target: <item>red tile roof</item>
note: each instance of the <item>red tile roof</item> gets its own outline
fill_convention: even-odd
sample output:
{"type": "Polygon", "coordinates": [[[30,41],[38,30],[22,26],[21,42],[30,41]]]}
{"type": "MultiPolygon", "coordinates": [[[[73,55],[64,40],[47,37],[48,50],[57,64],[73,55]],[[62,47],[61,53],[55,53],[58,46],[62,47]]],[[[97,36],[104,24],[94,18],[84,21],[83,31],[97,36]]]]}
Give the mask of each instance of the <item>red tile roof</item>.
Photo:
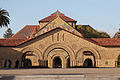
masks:
{"type": "Polygon", "coordinates": [[[43,21],[48,22],[49,22],[53,20],[55,18],[56,18],[57,15],[58,15],[65,21],[71,21],[76,22],[76,20],[72,19],[71,18],[66,16],[63,14],[59,12],[57,13],[57,10],[56,12],[45,18],[39,21],[40,22],[45,22],[43,21]]]}
{"type": "Polygon", "coordinates": [[[120,38],[91,38],[92,41],[101,46],[120,46],[120,38]]]}
{"type": "Polygon", "coordinates": [[[25,39],[0,39],[0,46],[16,46],[24,42],[25,41],[27,40],[25,39]]]}
{"type": "Polygon", "coordinates": [[[11,37],[11,39],[18,38],[27,38],[29,35],[29,37],[38,30],[40,29],[40,26],[38,25],[26,25],[25,27],[15,34],[11,37]]]}
{"type": "MultiPolygon", "coordinates": [[[[120,46],[120,38],[83,38],[91,42],[101,46],[120,46]]],[[[23,43],[33,39],[39,36],[40,36],[39,34],[38,36],[27,39],[23,38],[19,39],[20,38],[16,39],[18,38],[3,39],[0,39],[0,46],[17,46],[23,43]]],[[[79,37],[81,36],[74,34],[75,35],[79,37]]],[[[42,35],[46,33],[48,32],[46,32],[42,34],[41,35],[42,35]]],[[[64,30],[64,29],[63,28],[63,30],[64,30]]],[[[68,32],[69,32],[69,31],[68,30],[68,32]]],[[[71,32],[70,31],[70,33],[71,33],[71,32]]]]}

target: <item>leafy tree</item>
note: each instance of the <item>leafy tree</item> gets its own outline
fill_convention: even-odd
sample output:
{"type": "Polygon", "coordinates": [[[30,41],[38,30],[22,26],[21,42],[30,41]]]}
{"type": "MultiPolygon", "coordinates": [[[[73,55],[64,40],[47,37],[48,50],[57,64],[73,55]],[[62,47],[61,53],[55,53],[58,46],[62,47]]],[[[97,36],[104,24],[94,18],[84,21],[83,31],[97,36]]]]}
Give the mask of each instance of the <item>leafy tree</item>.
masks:
{"type": "Polygon", "coordinates": [[[10,24],[9,14],[5,9],[1,9],[0,7],[0,27],[6,26],[7,28],[8,26],[9,22],[10,24]]]}
{"type": "Polygon", "coordinates": [[[105,32],[99,32],[100,37],[103,38],[110,38],[109,34],[105,32]]]}
{"type": "Polygon", "coordinates": [[[120,38],[120,28],[119,31],[116,33],[115,34],[113,37],[114,38],[120,38]]]}
{"type": "Polygon", "coordinates": [[[2,36],[5,38],[9,38],[13,35],[14,35],[12,32],[11,28],[9,28],[4,32],[6,33],[2,36]]]}
{"type": "Polygon", "coordinates": [[[94,29],[88,25],[77,25],[77,29],[78,31],[81,30],[85,37],[88,38],[110,38],[110,36],[105,32],[100,32],[94,29]]]}

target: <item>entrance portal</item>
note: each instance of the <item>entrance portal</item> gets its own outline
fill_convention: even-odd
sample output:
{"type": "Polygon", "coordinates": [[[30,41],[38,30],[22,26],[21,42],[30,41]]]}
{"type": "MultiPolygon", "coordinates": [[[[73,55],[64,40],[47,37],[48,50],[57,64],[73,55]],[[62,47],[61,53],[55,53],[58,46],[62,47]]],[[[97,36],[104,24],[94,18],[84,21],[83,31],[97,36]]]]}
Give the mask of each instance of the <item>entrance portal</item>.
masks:
{"type": "Polygon", "coordinates": [[[23,62],[24,68],[28,68],[32,67],[32,63],[30,59],[25,59],[23,62]]]}
{"type": "Polygon", "coordinates": [[[55,57],[53,61],[53,68],[62,68],[62,62],[60,58],[61,57],[55,57]]]}
{"type": "Polygon", "coordinates": [[[86,67],[92,67],[93,64],[91,59],[86,59],[84,62],[83,66],[86,67]]]}

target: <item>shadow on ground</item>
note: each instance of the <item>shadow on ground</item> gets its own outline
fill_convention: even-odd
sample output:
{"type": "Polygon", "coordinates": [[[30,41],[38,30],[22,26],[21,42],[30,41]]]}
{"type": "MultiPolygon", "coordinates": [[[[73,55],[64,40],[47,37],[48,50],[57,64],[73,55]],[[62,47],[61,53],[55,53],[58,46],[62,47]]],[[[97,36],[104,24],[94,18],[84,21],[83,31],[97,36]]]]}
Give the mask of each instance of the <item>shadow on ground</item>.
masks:
{"type": "Polygon", "coordinates": [[[0,80],[14,80],[15,78],[15,76],[0,76],[0,80]]]}

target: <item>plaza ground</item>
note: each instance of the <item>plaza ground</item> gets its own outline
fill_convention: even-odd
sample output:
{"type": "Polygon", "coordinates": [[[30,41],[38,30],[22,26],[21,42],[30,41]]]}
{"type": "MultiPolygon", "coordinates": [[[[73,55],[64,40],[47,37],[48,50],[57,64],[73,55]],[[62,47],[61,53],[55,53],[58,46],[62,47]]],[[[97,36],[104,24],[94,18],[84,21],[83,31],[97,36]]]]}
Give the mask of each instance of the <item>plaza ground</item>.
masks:
{"type": "Polygon", "coordinates": [[[120,68],[76,68],[60,69],[39,69],[35,68],[37,69],[1,69],[0,72],[0,80],[120,80],[120,68]]]}

